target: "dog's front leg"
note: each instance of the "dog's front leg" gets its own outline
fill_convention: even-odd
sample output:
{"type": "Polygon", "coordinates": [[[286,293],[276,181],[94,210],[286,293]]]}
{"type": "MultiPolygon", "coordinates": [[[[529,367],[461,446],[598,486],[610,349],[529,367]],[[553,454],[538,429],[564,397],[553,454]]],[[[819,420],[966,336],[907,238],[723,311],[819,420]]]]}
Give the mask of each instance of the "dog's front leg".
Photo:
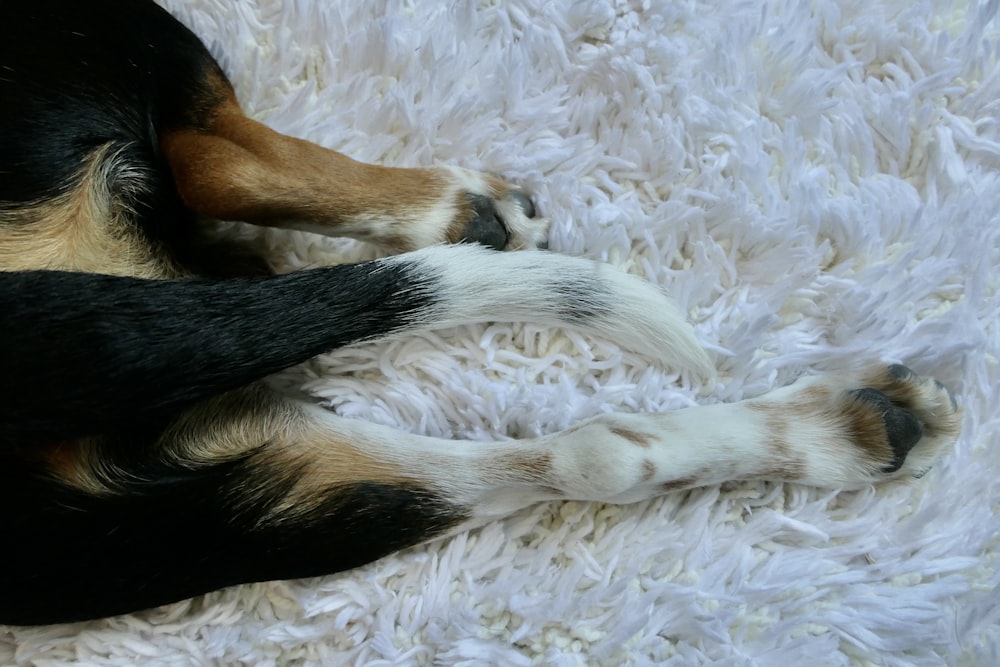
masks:
{"type": "Polygon", "coordinates": [[[327,235],[354,237],[399,253],[442,243],[477,242],[497,250],[531,248],[545,244],[548,222],[538,217],[530,198],[498,178],[458,167],[437,167],[417,169],[391,168],[361,163],[309,142],[282,135],[244,116],[232,98],[218,109],[207,129],[186,129],[168,133],[161,142],[180,194],[187,205],[206,216],[309,231],[327,235]]]}

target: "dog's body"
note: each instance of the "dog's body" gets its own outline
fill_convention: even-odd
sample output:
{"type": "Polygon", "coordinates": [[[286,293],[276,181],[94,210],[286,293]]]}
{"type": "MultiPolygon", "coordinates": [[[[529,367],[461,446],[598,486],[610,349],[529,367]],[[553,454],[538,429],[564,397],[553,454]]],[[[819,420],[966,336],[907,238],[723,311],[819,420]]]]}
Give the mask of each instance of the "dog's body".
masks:
{"type": "Polygon", "coordinates": [[[945,389],[896,365],[859,374],[816,378],[744,403],[694,408],[671,415],[610,415],[538,440],[465,445],[419,437],[336,416],[260,383],[265,376],[337,346],[462,322],[514,319],[580,327],[693,371],[710,372],[709,362],[682,321],[654,288],[605,266],[542,252],[502,253],[457,241],[506,250],[535,247],[546,233],[527,198],[494,178],[452,168],[405,170],[363,165],[320,147],[277,134],[243,115],[221,70],[196,36],[147,0],[19,0],[0,7],[0,276],[3,418],[0,428],[0,499],[6,512],[0,623],[41,623],[89,618],[149,607],[241,582],[315,575],[356,566],[397,549],[498,517],[540,500],[567,498],[630,502],[671,490],[751,476],[835,487],[919,475],[957,435],[959,412],[945,389]],[[249,250],[210,241],[203,232],[200,216],[354,236],[403,254],[383,260],[276,276],[249,250]]]}

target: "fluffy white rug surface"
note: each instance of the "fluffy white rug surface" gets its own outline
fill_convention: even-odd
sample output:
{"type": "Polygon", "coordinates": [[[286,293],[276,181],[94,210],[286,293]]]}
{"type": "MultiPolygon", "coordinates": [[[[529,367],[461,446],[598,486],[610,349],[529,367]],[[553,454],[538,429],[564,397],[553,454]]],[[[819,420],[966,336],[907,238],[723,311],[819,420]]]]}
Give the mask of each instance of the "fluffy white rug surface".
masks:
{"type": "MultiPolygon", "coordinates": [[[[480,530],[392,556],[358,570],[315,580],[248,585],[148,612],[85,624],[0,631],[0,663],[27,665],[623,665],[1000,665],[1000,455],[995,445],[1000,429],[1000,273],[1000,77],[997,3],[926,0],[635,0],[523,0],[360,2],[356,0],[169,0],[166,5],[205,40],[230,74],[248,112],[276,128],[369,161],[409,167],[443,162],[496,172],[526,187],[552,222],[551,249],[614,263],[671,291],[717,359],[721,381],[710,390],[691,384],[606,341],[529,326],[473,326],[337,351],[298,369],[290,377],[338,413],[419,433],[479,441],[554,432],[598,412],[668,410],[755,396],[804,374],[858,366],[874,360],[899,361],[950,384],[967,411],[957,449],[916,484],[836,494],[789,484],[740,483],[689,492],[631,506],[570,503],[539,506],[480,530]]],[[[259,232],[291,268],[373,256],[372,248],[297,233],[259,232]]]]}

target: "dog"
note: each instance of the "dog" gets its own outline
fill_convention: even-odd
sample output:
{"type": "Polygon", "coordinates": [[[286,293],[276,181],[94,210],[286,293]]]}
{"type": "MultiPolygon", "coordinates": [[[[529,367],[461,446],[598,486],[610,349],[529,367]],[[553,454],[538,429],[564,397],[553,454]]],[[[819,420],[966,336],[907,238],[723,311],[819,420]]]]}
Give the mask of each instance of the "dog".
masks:
{"type": "Polygon", "coordinates": [[[408,546],[488,522],[533,503],[567,498],[627,503],[682,489],[751,477],[839,488],[920,476],[958,437],[961,411],[947,388],[900,365],[873,365],[865,371],[812,377],[751,400],[656,415],[609,414],[534,440],[457,444],[345,418],[274,389],[264,378],[336,347],[462,323],[506,319],[572,327],[609,339],[669,366],[711,376],[713,364],[675,308],[653,286],[608,266],[541,250],[548,229],[528,196],[496,177],[451,167],[400,169],[363,164],[325,148],[277,133],[244,115],[225,75],[199,38],[151,0],[11,0],[0,4],[0,345],[3,354],[0,486],[6,536],[0,570],[0,623],[40,624],[91,619],[153,607],[240,583],[321,575],[354,567],[408,546]],[[388,252],[381,260],[278,274],[253,249],[211,237],[206,220],[231,220],[363,239],[388,252]]]}

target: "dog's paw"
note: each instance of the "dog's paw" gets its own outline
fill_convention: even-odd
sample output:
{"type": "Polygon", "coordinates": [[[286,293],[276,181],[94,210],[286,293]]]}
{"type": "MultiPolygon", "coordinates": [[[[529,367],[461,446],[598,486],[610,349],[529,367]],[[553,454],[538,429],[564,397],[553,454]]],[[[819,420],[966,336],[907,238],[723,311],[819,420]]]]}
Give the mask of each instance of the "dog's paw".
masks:
{"type": "Polygon", "coordinates": [[[844,399],[850,406],[848,412],[856,429],[855,440],[857,445],[869,455],[870,465],[877,473],[889,477],[922,477],[942,453],[953,446],[960,432],[961,411],[952,393],[941,383],[931,378],[922,378],[905,366],[896,364],[870,371],[862,380],[862,387],[849,392],[844,399]]]}
{"type": "Polygon", "coordinates": [[[801,432],[810,434],[804,460],[811,482],[824,485],[867,483],[900,478],[920,478],[927,472],[940,455],[953,446],[960,432],[961,411],[950,390],[934,379],[921,377],[903,365],[882,365],[858,375],[813,378],[787,388],[790,395],[778,404],[765,403],[768,411],[780,409],[790,418],[789,423],[806,427],[801,432]]]}
{"type": "Polygon", "coordinates": [[[477,243],[498,250],[511,250],[545,248],[546,244],[549,220],[538,216],[533,202],[526,194],[510,186],[499,178],[473,171],[454,167],[440,167],[439,174],[447,184],[445,197],[452,212],[447,221],[446,241],[452,243],[462,242],[477,243]]]}

